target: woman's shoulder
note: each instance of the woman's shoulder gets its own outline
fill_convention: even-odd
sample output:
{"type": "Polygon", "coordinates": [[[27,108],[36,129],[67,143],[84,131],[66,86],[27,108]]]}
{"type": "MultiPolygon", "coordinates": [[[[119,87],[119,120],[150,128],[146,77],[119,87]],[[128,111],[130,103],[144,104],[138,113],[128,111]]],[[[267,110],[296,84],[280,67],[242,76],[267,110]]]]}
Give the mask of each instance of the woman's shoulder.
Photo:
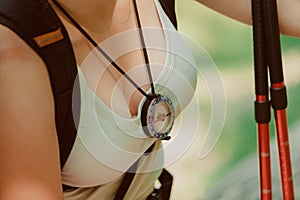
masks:
{"type": "Polygon", "coordinates": [[[14,62],[15,61],[24,59],[24,61],[34,59],[38,60],[38,56],[34,56],[34,55],[30,47],[13,31],[9,28],[5,26],[0,24],[0,50],[1,54],[0,55],[3,58],[0,60],[7,58],[13,58],[14,62]],[[26,57],[23,55],[30,55],[28,54],[32,54],[32,56],[26,56],[26,57]]]}
{"type": "Polygon", "coordinates": [[[16,33],[9,28],[5,26],[0,24],[0,73],[4,72],[8,72],[13,73],[17,75],[22,70],[26,69],[26,73],[24,75],[28,73],[34,74],[35,73],[43,73],[47,74],[47,69],[45,64],[41,58],[22,38],[16,33]]]}
{"type": "Polygon", "coordinates": [[[42,61],[34,51],[16,34],[6,27],[1,25],[0,28],[0,89],[1,93],[0,104],[0,163],[6,163],[0,166],[1,175],[0,180],[0,196],[9,199],[50,199],[62,199],[58,146],[56,136],[54,117],[54,104],[47,69],[42,61]]]}

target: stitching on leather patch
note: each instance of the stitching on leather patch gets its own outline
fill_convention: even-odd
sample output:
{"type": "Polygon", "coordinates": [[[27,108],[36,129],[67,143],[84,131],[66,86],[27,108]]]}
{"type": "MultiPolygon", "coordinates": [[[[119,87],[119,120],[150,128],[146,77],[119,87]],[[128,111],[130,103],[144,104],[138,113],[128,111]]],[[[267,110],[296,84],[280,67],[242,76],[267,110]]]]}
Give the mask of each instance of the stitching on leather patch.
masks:
{"type": "Polygon", "coordinates": [[[48,33],[35,37],[34,38],[35,42],[37,43],[39,47],[44,47],[57,42],[63,39],[64,38],[60,28],[58,30],[48,33]]]}

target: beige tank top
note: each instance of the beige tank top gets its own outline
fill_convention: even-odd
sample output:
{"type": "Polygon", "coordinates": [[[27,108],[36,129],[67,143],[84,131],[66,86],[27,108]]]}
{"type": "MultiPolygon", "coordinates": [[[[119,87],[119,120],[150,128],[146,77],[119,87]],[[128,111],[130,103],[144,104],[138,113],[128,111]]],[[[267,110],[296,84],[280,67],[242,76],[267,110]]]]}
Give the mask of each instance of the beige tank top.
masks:
{"type": "MultiPolygon", "coordinates": [[[[146,137],[142,129],[139,115],[132,117],[126,117],[119,115],[99,99],[92,90],[87,87],[84,77],[79,69],[79,75],[81,90],[81,115],[79,124],[77,137],[70,155],[62,171],[62,180],[63,184],[80,188],[64,192],[64,196],[66,200],[82,199],[86,200],[113,199],[115,193],[119,186],[125,171],[155,142],[155,139],[146,137]]],[[[163,10],[158,0],[155,0],[156,6],[161,22],[166,43],[165,46],[166,56],[164,67],[154,81],[156,92],[165,96],[171,99],[175,107],[176,117],[188,105],[193,96],[197,80],[197,72],[195,63],[189,50],[184,41],[176,30],[163,10]]],[[[164,153],[159,141],[155,146],[152,155],[142,157],[139,163],[138,172],[126,196],[126,199],[145,199],[153,189],[153,184],[160,174],[162,169],[166,164],[164,161],[164,153]]],[[[155,35],[152,42],[147,42],[147,48],[156,48],[155,39],[155,35]]],[[[127,107],[121,99],[116,106],[127,107]]],[[[142,99],[139,105],[139,112],[145,100],[145,99],[142,99]]],[[[145,36],[151,39],[151,33],[145,36]]]]}

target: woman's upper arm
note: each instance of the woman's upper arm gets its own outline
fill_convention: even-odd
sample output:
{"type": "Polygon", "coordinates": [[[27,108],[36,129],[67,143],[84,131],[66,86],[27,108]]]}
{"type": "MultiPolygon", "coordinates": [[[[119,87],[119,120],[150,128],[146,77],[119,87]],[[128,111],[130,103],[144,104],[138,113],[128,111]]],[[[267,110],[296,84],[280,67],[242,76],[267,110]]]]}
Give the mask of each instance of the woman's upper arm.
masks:
{"type": "Polygon", "coordinates": [[[299,37],[300,39],[300,0],[277,0],[279,17],[280,29],[281,33],[292,36],[299,37]]]}
{"type": "Polygon", "coordinates": [[[41,59],[22,41],[13,33],[0,25],[0,121],[0,199],[5,199],[39,200],[62,199],[62,195],[60,170],[58,144],[56,134],[54,112],[54,105],[50,83],[46,68],[41,59]]]}
{"type": "MultiPolygon", "coordinates": [[[[214,10],[234,19],[235,19],[244,23],[250,24],[252,23],[251,6],[251,0],[196,0],[199,2],[214,10]]],[[[300,0],[277,0],[278,11],[280,28],[281,33],[292,36],[300,37],[300,0]]]]}

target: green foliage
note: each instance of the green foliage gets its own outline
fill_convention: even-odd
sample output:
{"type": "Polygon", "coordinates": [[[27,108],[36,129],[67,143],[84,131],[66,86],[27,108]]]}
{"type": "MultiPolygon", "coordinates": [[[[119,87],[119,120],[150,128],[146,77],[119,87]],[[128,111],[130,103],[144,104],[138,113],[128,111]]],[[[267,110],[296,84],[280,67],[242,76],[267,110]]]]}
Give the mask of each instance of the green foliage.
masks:
{"type": "MultiPolygon", "coordinates": [[[[208,9],[193,1],[178,1],[177,10],[179,25],[179,29],[183,34],[187,35],[196,41],[200,45],[204,47],[217,65],[219,69],[223,70],[230,69],[245,68],[253,65],[252,28],[248,26],[227,18],[208,9]]],[[[253,99],[243,99],[244,97],[240,97],[243,98],[237,102],[228,102],[228,107],[225,125],[219,141],[215,149],[223,159],[222,163],[210,177],[208,185],[214,184],[239,162],[248,155],[255,152],[257,148],[256,127],[253,110],[253,99]]],[[[299,102],[300,96],[299,90],[300,82],[294,85],[288,89],[289,106],[288,107],[288,119],[290,124],[299,120],[299,114],[300,106],[299,102]]],[[[300,52],[300,39],[285,36],[281,36],[282,49],[283,54],[291,50],[296,50],[300,52]]],[[[274,136],[274,121],[271,125],[272,138],[274,136]]]]}

